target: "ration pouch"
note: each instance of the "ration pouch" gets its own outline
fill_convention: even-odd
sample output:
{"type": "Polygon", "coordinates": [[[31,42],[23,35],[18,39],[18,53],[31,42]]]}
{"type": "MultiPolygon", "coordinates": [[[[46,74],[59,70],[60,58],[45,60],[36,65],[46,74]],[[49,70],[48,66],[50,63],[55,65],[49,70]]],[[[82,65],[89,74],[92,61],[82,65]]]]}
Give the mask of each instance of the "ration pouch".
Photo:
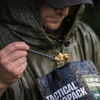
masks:
{"type": "Polygon", "coordinates": [[[96,68],[93,63],[92,61],[88,60],[89,61],[75,62],[70,62],[64,66],[57,69],[44,76],[37,79],[36,78],[36,83],[39,90],[42,96],[43,100],[100,100],[100,82],[99,75],[96,68]]]}

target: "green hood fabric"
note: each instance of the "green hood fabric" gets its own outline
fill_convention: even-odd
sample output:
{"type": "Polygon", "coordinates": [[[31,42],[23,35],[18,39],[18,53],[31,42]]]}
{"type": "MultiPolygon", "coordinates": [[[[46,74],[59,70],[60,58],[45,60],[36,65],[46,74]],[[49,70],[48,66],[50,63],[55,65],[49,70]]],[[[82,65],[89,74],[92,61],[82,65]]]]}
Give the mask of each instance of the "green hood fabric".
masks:
{"type": "MultiPolygon", "coordinates": [[[[10,37],[11,34],[11,39],[13,36],[13,40],[9,41],[9,38],[8,41],[4,41],[6,40],[3,41],[8,43],[14,41],[19,40],[19,39],[26,42],[31,45],[41,47],[39,48],[44,48],[48,49],[58,44],[58,43],[49,38],[47,34],[45,34],[45,33],[42,26],[40,15],[40,1],[38,0],[8,0],[10,1],[4,0],[3,2],[2,0],[1,10],[0,8],[0,13],[1,25],[2,23],[4,27],[2,28],[7,28],[5,29],[11,32],[7,33],[7,37],[10,37]]],[[[71,37],[69,36],[73,34],[71,33],[70,35],[69,33],[67,37],[71,37]]],[[[69,25],[66,26],[69,27],[69,25]]],[[[79,13],[81,14],[80,11],[79,13]]],[[[72,26],[71,24],[70,27],[72,26]]],[[[73,18],[72,19],[73,21],[73,18]]]]}
{"type": "MultiPolygon", "coordinates": [[[[25,41],[30,47],[30,48],[49,55],[53,57],[57,56],[59,52],[64,53],[68,53],[70,58],[70,61],[77,61],[88,60],[88,59],[93,61],[97,68],[100,73],[100,60],[99,62],[100,56],[100,42],[95,35],[92,29],[87,25],[80,21],[80,18],[82,14],[84,9],[84,5],[78,5],[73,12],[73,9],[72,9],[69,16],[65,20],[61,28],[57,31],[46,34],[43,29],[40,16],[40,1],[38,0],[2,0],[2,2],[0,5],[0,49],[1,49],[10,43],[16,41],[25,41]],[[66,47],[55,40],[50,38],[49,36],[57,38],[56,37],[56,33],[58,36],[57,40],[58,39],[62,39],[60,38],[64,37],[71,42],[69,46],[70,47],[66,47]]],[[[66,63],[59,64],[59,65],[43,57],[39,56],[38,55],[29,53],[27,58],[28,62],[28,65],[21,78],[10,86],[7,90],[2,97],[2,100],[42,100],[41,95],[40,95],[35,83],[35,79],[52,71],[53,70],[62,66],[66,63]]]]}

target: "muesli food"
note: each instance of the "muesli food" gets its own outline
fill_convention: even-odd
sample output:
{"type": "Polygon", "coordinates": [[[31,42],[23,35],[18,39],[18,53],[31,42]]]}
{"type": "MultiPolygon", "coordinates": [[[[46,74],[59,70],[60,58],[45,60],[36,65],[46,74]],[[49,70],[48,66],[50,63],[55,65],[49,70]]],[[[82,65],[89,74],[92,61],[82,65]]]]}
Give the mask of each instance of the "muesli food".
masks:
{"type": "Polygon", "coordinates": [[[65,54],[59,53],[58,56],[55,57],[56,60],[62,60],[62,61],[58,61],[57,64],[63,63],[62,62],[64,60],[68,62],[69,60],[68,54],[65,54]]]}

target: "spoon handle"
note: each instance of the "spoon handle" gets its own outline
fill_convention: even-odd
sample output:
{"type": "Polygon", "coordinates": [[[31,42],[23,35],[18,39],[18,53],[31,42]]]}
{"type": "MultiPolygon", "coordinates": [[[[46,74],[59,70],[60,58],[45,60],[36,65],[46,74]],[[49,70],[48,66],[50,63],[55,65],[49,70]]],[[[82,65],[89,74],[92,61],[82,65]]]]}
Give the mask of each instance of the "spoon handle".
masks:
{"type": "Polygon", "coordinates": [[[29,52],[40,55],[47,58],[52,61],[54,62],[63,61],[61,60],[57,60],[50,56],[40,52],[33,50],[29,49],[28,52],[29,52]]]}

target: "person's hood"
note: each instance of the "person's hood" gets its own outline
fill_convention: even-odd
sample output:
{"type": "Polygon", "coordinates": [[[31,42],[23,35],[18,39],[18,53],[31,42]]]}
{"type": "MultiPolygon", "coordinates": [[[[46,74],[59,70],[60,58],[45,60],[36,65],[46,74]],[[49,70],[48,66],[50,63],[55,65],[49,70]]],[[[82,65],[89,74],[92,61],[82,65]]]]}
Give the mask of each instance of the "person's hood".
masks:
{"type": "MultiPolygon", "coordinates": [[[[29,44],[35,46],[42,48],[49,48],[53,47],[58,44],[59,44],[58,42],[52,39],[44,32],[41,21],[40,14],[40,0],[2,0],[2,5],[0,5],[0,22],[9,32],[9,34],[13,34],[12,38],[14,39],[15,37],[19,39],[20,40],[24,41],[29,44]]],[[[80,17],[83,11],[84,7],[83,3],[82,5],[77,6],[77,7],[69,16],[69,20],[68,18],[66,26],[64,23],[64,28],[69,30],[67,31],[65,31],[64,36],[65,34],[68,40],[73,35],[75,35],[71,33],[72,29],[77,27],[76,21],[79,20],[80,17]]],[[[11,35],[8,35],[8,39],[10,36],[11,35]]],[[[61,37],[63,37],[62,35],[61,37]]]]}

